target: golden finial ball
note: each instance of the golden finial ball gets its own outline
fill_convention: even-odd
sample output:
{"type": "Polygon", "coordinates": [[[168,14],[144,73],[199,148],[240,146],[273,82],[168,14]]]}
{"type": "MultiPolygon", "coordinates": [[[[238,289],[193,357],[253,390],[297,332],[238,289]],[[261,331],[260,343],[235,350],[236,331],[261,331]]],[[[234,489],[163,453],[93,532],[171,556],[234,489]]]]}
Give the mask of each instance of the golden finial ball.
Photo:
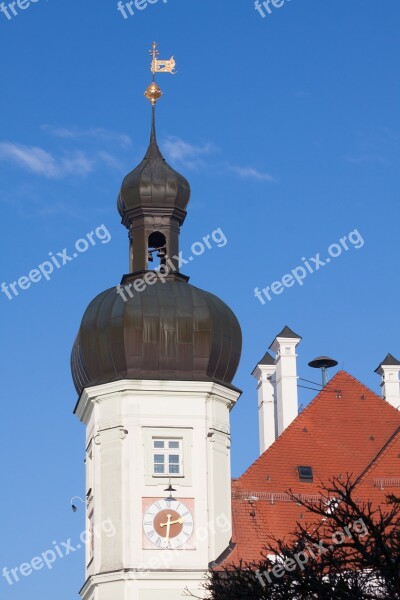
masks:
{"type": "Polygon", "coordinates": [[[159,98],[164,94],[162,92],[158,85],[154,82],[152,82],[148,87],[145,92],[144,94],[146,98],[150,101],[152,106],[154,106],[159,98]]]}

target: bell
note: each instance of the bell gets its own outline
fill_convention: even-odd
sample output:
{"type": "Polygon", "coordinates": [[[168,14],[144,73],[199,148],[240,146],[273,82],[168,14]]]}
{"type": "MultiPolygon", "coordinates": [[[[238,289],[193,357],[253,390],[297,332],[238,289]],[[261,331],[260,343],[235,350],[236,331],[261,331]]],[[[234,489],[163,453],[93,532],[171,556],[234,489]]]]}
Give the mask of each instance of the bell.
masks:
{"type": "Polygon", "coordinates": [[[167,488],[163,491],[168,492],[176,492],[176,489],[173,488],[171,484],[171,482],[168,487],[169,488],[167,488]]]}
{"type": "Polygon", "coordinates": [[[176,489],[173,488],[171,483],[171,479],[169,479],[169,486],[163,491],[168,492],[169,492],[169,497],[165,499],[168,501],[175,501],[175,499],[172,495],[172,492],[176,492],[176,489]]]}

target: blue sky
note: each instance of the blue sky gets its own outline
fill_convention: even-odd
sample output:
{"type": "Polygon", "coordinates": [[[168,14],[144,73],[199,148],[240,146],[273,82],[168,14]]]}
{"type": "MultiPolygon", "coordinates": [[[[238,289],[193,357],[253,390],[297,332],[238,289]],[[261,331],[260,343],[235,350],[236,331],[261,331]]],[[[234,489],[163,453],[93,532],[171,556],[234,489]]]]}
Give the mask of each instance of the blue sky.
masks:
{"type": "MultiPolygon", "coordinates": [[[[151,114],[142,93],[150,81],[148,49],[156,38],[162,59],[175,55],[178,74],[158,77],[165,94],[158,107],[157,124],[159,143],[169,162],[190,180],[193,195],[181,237],[181,249],[187,254],[193,242],[221,227],[229,243],[199,256],[185,270],[193,284],[218,294],[235,310],[243,329],[243,356],[235,382],[244,392],[232,415],[234,476],[239,475],[258,455],[258,438],[255,382],[249,374],[274,337],[286,323],[304,337],[299,349],[299,375],[318,382],[318,374],[307,367],[308,361],[320,354],[335,356],[340,365],[377,392],[380,379],[372,372],[388,351],[400,357],[398,306],[399,208],[399,150],[400,142],[398,60],[399,0],[335,2],[291,0],[262,19],[251,0],[161,0],[124,20],[114,0],[38,0],[9,20],[0,12],[0,44],[2,51],[0,115],[1,282],[12,283],[42,263],[104,224],[111,236],[109,243],[98,243],[12,300],[1,292],[3,407],[0,440],[2,460],[2,542],[0,546],[0,566],[15,567],[52,547],[52,541],[76,540],[83,527],[83,510],[73,516],[68,505],[72,495],[84,495],[84,430],[72,414],[76,398],[69,371],[69,354],[85,307],[97,293],[118,283],[127,269],[127,238],[114,205],[123,176],[141,160],[148,141],[151,114]],[[254,287],[267,287],[303,263],[302,257],[327,256],[327,248],[357,228],[365,243],[358,250],[353,245],[325,266],[263,304],[254,297],[254,287]]],[[[83,580],[83,551],[78,551],[56,563],[51,571],[39,571],[10,587],[0,577],[0,596],[15,600],[40,597],[75,598],[83,580]]],[[[300,389],[301,404],[308,404],[314,392],[300,389]]]]}

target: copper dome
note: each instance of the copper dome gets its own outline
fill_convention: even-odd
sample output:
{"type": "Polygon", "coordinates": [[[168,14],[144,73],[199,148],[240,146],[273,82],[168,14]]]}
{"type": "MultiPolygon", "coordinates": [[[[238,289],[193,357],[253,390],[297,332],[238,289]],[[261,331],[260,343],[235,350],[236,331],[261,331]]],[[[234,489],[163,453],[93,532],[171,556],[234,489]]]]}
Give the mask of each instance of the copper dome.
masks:
{"type": "Polygon", "coordinates": [[[185,278],[175,278],[164,281],[158,280],[156,284],[147,286],[141,293],[133,291],[133,298],[126,296],[126,303],[118,293],[116,288],[109,289],[97,296],[86,310],[72,351],[71,364],[74,383],[79,395],[84,388],[123,379],[141,379],[211,381],[230,386],[240,359],[242,338],[240,326],[234,314],[224,302],[212,294],[188,284],[185,278]]]}
{"type": "Polygon", "coordinates": [[[186,178],[173,169],[165,160],[158,146],[156,139],[154,115],[154,110],[153,115],[150,143],[145,156],[141,163],[124,178],[118,198],[117,207],[124,224],[128,223],[130,215],[142,212],[151,212],[156,215],[159,210],[167,210],[174,214],[181,225],[186,217],[186,210],[190,197],[190,186],[186,178]]]}

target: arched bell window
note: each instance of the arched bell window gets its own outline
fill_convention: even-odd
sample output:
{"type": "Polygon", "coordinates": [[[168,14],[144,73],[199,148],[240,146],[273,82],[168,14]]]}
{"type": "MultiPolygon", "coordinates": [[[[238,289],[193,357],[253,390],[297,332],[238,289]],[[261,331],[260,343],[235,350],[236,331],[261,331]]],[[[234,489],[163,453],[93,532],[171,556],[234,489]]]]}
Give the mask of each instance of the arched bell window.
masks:
{"type": "Polygon", "coordinates": [[[159,259],[159,263],[153,266],[166,265],[167,248],[166,250],[166,238],[161,232],[157,231],[152,233],[151,233],[148,239],[148,262],[154,262],[155,258],[159,259]]]}

